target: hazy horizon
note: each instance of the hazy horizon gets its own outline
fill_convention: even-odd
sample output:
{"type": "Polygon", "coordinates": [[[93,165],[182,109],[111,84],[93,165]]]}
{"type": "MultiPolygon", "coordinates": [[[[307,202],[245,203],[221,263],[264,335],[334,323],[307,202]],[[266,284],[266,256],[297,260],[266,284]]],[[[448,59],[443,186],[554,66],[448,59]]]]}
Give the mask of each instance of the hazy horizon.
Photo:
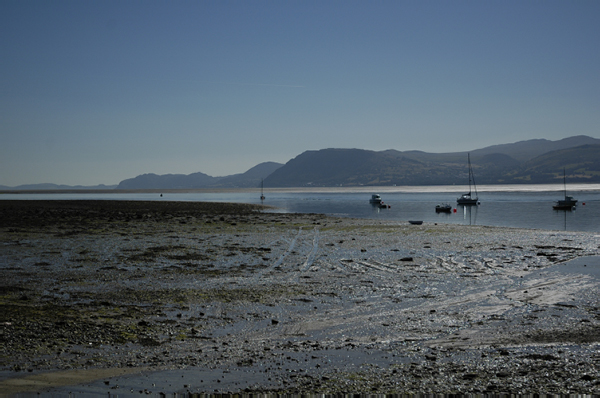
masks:
{"type": "Polygon", "coordinates": [[[141,174],[188,174],[200,172],[213,176],[237,175],[266,160],[285,163],[304,151],[331,148],[418,150],[429,152],[456,152],[533,139],[557,140],[581,134],[599,139],[600,113],[600,54],[596,48],[600,38],[600,1],[435,1],[286,1],[169,2],[75,1],[8,0],[0,3],[0,40],[3,50],[0,98],[1,108],[0,185],[12,187],[27,184],[112,185],[141,174]]]}

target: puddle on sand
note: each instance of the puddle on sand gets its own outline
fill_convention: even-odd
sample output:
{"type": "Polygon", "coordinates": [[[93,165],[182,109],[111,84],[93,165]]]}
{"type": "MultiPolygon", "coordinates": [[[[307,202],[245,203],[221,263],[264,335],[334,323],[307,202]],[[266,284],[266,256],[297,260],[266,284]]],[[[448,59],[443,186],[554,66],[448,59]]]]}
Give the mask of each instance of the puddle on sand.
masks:
{"type": "Polygon", "coordinates": [[[243,365],[225,364],[221,367],[212,369],[204,368],[193,368],[170,370],[146,371],[134,374],[102,379],[74,386],[60,387],[44,392],[41,396],[51,396],[64,394],[73,395],[103,395],[125,397],[138,397],[142,394],[153,394],[153,396],[177,396],[181,394],[186,397],[188,393],[220,394],[230,394],[234,392],[243,392],[246,388],[279,389],[289,387],[297,377],[307,376],[318,379],[330,372],[363,370],[375,367],[386,368],[395,364],[416,361],[415,357],[395,356],[392,352],[370,351],[360,351],[347,349],[304,352],[280,352],[278,357],[263,361],[257,358],[254,363],[243,365]]]}
{"type": "Polygon", "coordinates": [[[180,395],[185,396],[191,392],[226,393],[232,391],[241,391],[246,388],[259,385],[271,388],[283,387],[274,376],[272,381],[270,374],[263,369],[258,370],[238,369],[181,369],[179,370],[168,370],[107,378],[80,385],[56,388],[41,394],[43,396],[52,396],[65,394],[69,396],[76,395],[114,396],[125,397],[138,397],[142,394],[152,394],[152,396],[180,395]]]}
{"type": "Polygon", "coordinates": [[[586,257],[581,257],[562,263],[547,268],[548,271],[556,271],[565,274],[583,274],[595,277],[600,279],[600,256],[584,256],[586,257]]]}

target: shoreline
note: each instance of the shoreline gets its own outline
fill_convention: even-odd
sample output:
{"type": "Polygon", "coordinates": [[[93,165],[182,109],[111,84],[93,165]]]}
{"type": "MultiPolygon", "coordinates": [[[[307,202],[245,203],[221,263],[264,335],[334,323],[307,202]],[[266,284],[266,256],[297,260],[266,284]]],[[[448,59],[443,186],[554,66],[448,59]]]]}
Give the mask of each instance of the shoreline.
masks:
{"type": "MultiPolygon", "coordinates": [[[[419,193],[438,192],[459,193],[468,190],[468,185],[425,185],[421,186],[357,186],[335,187],[264,187],[264,193],[308,193],[315,192],[342,193],[347,192],[370,193],[374,192],[389,193],[399,192],[406,193],[419,193]]],[[[20,195],[33,194],[124,194],[147,193],[225,193],[260,192],[260,187],[249,187],[245,188],[207,188],[185,189],[95,189],[91,188],[55,189],[12,189],[0,190],[0,201],[3,194],[16,194],[20,195]]],[[[543,184],[484,184],[478,187],[478,192],[561,192],[565,189],[563,183],[545,183],[543,184]]],[[[571,183],[568,190],[572,192],[587,191],[600,191],[600,183],[571,183]]]]}
{"type": "Polygon", "coordinates": [[[600,239],[595,233],[528,230],[509,228],[434,224],[412,225],[390,221],[336,218],[315,214],[262,213],[259,206],[224,203],[99,201],[0,201],[0,241],[2,245],[1,327],[5,343],[0,354],[1,388],[11,394],[21,391],[40,391],[41,395],[67,391],[52,381],[65,380],[63,371],[85,370],[86,378],[68,385],[68,391],[95,393],[127,393],[126,388],[155,393],[341,393],[501,393],[595,393],[600,392],[600,310],[598,277],[577,267],[600,267],[597,258],[600,239]],[[144,375],[110,375],[110,371],[144,371],[144,375]],[[38,374],[50,383],[40,387],[38,374]]]}

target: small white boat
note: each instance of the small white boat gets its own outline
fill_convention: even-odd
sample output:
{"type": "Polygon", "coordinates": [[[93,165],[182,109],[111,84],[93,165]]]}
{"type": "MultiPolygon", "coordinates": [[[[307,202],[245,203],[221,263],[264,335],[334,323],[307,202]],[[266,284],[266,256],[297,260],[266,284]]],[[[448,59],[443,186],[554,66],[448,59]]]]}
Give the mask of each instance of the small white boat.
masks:
{"type": "Polygon", "coordinates": [[[387,204],[384,203],[380,195],[378,194],[373,194],[370,199],[369,202],[372,206],[376,208],[387,209],[391,208],[391,206],[387,204]]]}
{"type": "Polygon", "coordinates": [[[382,199],[380,195],[378,194],[374,194],[371,196],[371,200],[370,198],[369,203],[374,205],[378,205],[382,203],[382,199]]]}

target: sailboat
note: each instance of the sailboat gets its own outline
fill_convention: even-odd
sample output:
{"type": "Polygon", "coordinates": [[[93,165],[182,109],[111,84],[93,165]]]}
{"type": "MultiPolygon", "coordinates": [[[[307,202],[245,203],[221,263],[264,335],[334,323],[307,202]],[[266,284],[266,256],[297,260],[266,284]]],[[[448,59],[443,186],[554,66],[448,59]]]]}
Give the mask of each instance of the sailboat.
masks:
{"type": "Polygon", "coordinates": [[[261,179],[261,194],[260,199],[261,201],[265,200],[265,197],[263,193],[264,185],[264,179],[261,179]]]}
{"type": "Polygon", "coordinates": [[[460,205],[479,205],[477,190],[471,165],[470,158],[470,154],[468,154],[469,181],[469,192],[465,194],[461,195],[461,197],[457,198],[457,203],[460,205]],[[475,197],[472,196],[471,185],[473,185],[475,192],[475,197]]]}
{"type": "Polygon", "coordinates": [[[558,200],[554,206],[553,204],[553,209],[558,210],[570,210],[577,206],[576,205],[578,201],[571,196],[567,195],[566,186],[566,171],[567,170],[563,169],[564,194],[564,200],[558,200]]]}

